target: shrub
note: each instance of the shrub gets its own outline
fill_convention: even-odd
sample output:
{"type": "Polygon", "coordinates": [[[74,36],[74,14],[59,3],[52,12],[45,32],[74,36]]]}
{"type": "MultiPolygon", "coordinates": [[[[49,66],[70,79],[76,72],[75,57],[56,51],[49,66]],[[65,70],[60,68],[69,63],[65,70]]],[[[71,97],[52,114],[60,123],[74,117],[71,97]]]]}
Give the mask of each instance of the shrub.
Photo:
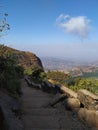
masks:
{"type": "Polygon", "coordinates": [[[42,82],[45,77],[44,71],[43,68],[38,65],[34,65],[32,66],[32,70],[31,79],[35,82],[42,82]]]}
{"type": "Polygon", "coordinates": [[[50,79],[51,79],[57,83],[61,84],[65,84],[65,81],[69,79],[71,77],[69,75],[63,72],[57,71],[48,71],[47,74],[47,78],[50,79]]]}
{"type": "Polygon", "coordinates": [[[32,72],[31,68],[25,68],[24,71],[24,75],[26,75],[30,76],[32,73],[32,72]]]}

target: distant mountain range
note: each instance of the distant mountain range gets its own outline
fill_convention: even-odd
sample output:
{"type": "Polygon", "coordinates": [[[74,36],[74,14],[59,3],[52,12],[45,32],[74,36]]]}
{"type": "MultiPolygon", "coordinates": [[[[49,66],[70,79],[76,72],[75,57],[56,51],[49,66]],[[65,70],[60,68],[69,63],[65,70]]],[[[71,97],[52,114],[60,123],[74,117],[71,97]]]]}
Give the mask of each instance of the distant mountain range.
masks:
{"type": "Polygon", "coordinates": [[[41,59],[43,66],[46,71],[51,70],[57,70],[66,72],[69,73],[70,71],[73,76],[77,75],[81,75],[86,72],[86,73],[90,73],[95,71],[98,70],[98,61],[92,62],[75,61],[70,60],[62,58],[45,57],[41,57],[40,59],[41,59]]]}
{"type": "Polygon", "coordinates": [[[58,58],[46,57],[42,57],[41,60],[45,70],[64,70],[72,68],[74,65],[75,67],[75,62],[62,59],[58,58]]]}

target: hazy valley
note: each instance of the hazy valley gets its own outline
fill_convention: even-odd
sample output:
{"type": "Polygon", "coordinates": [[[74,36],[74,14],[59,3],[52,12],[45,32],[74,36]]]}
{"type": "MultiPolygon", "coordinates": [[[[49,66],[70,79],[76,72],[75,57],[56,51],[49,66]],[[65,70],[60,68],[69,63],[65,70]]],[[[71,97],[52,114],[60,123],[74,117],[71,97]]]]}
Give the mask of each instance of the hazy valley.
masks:
{"type": "Polygon", "coordinates": [[[67,59],[65,58],[66,59],[62,58],[46,57],[41,57],[42,62],[43,64],[43,68],[44,66],[45,71],[51,70],[56,71],[62,71],[66,73],[70,73],[73,77],[76,76],[81,76],[85,73],[91,73],[89,74],[93,73],[97,73],[98,69],[98,61],[90,62],[89,60],[89,62],[74,60],[67,59]]]}

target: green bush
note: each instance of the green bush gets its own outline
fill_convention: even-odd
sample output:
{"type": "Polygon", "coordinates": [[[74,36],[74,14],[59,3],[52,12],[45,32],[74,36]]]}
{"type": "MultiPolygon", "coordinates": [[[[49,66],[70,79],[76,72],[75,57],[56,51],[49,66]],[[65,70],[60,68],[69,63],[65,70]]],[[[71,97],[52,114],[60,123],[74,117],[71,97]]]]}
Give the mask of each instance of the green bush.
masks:
{"type": "Polygon", "coordinates": [[[24,75],[26,75],[30,76],[32,73],[32,72],[31,68],[25,68],[24,71],[24,75]]]}
{"type": "Polygon", "coordinates": [[[33,65],[32,67],[32,71],[31,78],[33,81],[38,83],[39,81],[39,83],[43,82],[44,78],[45,80],[46,75],[42,67],[38,65],[33,65]]]}
{"type": "Polygon", "coordinates": [[[96,78],[78,78],[80,79],[75,80],[77,79],[74,80],[75,84],[76,85],[71,85],[69,86],[72,90],[77,91],[80,89],[85,89],[92,92],[93,93],[98,94],[98,79],[96,78]]]}

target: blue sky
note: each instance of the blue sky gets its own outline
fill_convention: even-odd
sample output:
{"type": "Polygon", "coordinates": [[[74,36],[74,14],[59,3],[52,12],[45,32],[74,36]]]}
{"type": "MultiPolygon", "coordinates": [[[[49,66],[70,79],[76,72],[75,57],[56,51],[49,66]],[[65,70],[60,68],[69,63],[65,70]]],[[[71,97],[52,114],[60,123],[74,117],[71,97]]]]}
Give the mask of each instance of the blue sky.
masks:
{"type": "Polygon", "coordinates": [[[29,51],[33,52],[40,57],[44,56],[59,57],[66,57],[74,59],[82,59],[87,60],[91,59],[93,60],[97,60],[98,44],[98,0],[44,0],[0,0],[0,5],[2,5],[1,12],[7,12],[9,15],[7,19],[7,20],[11,27],[11,29],[8,34],[1,38],[0,37],[0,42],[4,43],[7,45],[17,49],[29,51]]]}

